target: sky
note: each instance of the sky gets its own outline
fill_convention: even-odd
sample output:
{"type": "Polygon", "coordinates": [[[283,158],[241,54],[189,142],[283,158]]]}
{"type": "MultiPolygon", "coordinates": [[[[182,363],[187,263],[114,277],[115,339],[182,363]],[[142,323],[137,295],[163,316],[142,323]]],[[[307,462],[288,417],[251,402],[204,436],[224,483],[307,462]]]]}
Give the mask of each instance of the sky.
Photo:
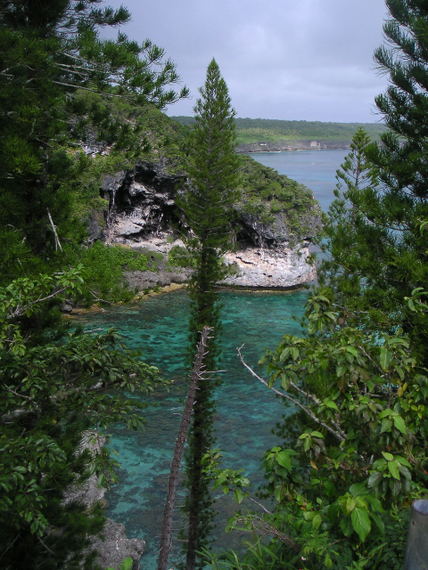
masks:
{"type": "Polygon", "coordinates": [[[214,56],[228,87],[237,117],[336,122],[372,123],[381,120],[374,106],[374,97],[385,90],[388,80],[375,69],[372,52],[384,42],[382,26],[388,12],[383,0],[243,0],[107,0],[107,4],[117,8],[121,3],[131,11],[132,21],[120,30],[141,44],[147,37],[166,51],[166,56],[174,61],[182,81],[191,90],[191,99],[178,102],[167,109],[169,115],[193,115],[193,108],[199,95],[198,88],[204,84],[207,65],[214,56]]]}

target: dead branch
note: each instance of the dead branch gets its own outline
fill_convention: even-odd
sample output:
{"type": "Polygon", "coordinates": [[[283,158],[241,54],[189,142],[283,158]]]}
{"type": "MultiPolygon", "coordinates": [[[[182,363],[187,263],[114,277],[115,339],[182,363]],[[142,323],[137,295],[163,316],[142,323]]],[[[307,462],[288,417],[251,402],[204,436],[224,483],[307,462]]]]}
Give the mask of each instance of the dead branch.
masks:
{"type": "Polygon", "coordinates": [[[53,222],[49,209],[47,209],[48,216],[50,224],[54,234],[55,240],[55,248],[56,250],[59,249],[62,251],[62,247],[56,230],[56,227],[53,222]]]}
{"type": "Polygon", "coordinates": [[[204,373],[203,368],[203,360],[207,353],[206,351],[208,335],[211,329],[205,326],[201,335],[201,340],[198,345],[188,393],[185,406],[175,447],[174,454],[171,466],[166,503],[164,511],[163,525],[161,537],[158,564],[158,570],[167,570],[168,558],[171,550],[172,542],[172,518],[175,502],[180,466],[187,434],[188,426],[189,426],[197,389],[198,382],[204,373]]]}
{"type": "Polygon", "coordinates": [[[303,405],[297,400],[286,393],[278,390],[273,387],[270,387],[268,383],[264,379],[257,375],[254,371],[244,360],[241,352],[244,346],[243,344],[241,347],[237,349],[238,355],[244,367],[259,381],[275,393],[281,397],[290,401],[296,406],[298,407],[316,423],[320,425],[326,429],[337,439],[341,442],[346,439],[346,434],[341,430],[334,429],[323,421],[316,417],[314,413],[303,405]]]}

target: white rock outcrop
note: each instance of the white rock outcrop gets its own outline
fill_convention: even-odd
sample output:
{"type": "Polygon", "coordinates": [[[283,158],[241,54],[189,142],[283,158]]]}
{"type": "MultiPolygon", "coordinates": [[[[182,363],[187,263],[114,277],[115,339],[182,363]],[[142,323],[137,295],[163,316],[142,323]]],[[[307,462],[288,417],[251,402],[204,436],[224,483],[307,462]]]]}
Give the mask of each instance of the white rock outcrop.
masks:
{"type": "Polygon", "coordinates": [[[263,288],[287,288],[294,287],[316,280],[316,267],[308,263],[309,250],[305,245],[297,249],[285,248],[275,251],[263,249],[249,248],[236,252],[230,252],[224,255],[227,264],[234,273],[221,282],[229,286],[263,288]]]}

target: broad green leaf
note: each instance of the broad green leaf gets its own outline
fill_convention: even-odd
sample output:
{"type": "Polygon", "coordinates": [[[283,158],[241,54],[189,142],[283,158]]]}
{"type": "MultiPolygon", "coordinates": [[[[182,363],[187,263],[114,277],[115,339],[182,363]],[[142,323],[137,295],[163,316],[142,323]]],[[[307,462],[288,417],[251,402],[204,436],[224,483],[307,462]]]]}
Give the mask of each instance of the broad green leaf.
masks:
{"type": "Polygon", "coordinates": [[[352,496],[357,497],[359,497],[364,496],[368,494],[368,491],[364,484],[358,483],[356,483],[351,486],[349,490],[352,496]]]}
{"type": "Polygon", "coordinates": [[[400,416],[394,416],[393,419],[395,427],[404,435],[408,434],[407,433],[407,431],[405,423],[402,417],[400,416]]]}
{"type": "Polygon", "coordinates": [[[396,456],[395,459],[397,461],[403,465],[409,468],[411,468],[411,466],[409,462],[404,458],[401,456],[396,456]]]}
{"type": "Polygon", "coordinates": [[[394,460],[394,456],[391,454],[387,452],[382,452],[382,454],[387,461],[389,461],[389,462],[394,460]]]}
{"type": "Polygon", "coordinates": [[[377,471],[374,471],[370,476],[368,482],[368,487],[374,487],[378,485],[382,479],[383,478],[383,474],[377,471]]]}
{"type": "Polygon", "coordinates": [[[346,512],[347,514],[351,513],[354,509],[356,507],[357,503],[354,497],[350,496],[348,496],[346,502],[345,509],[346,507],[346,512]]]}
{"type": "Polygon", "coordinates": [[[287,359],[290,353],[290,349],[288,347],[284,350],[283,350],[280,356],[280,361],[283,362],[287,359]]]}
{"type": "Polygon", "coordinates": [[[388,468],[392,476],[393,477],[397,480],[400,481],[400,478],[398,466],[397,462],[393,461],[389,462],[388,463],[388,468]]]}
{"type": "Polygon", "coordinates": [[[291,472],[291,459],[288,454],[287,451],[284,450],[277,454],[276,459],[277,463],[283,467],[289,472],[291,472]]]}
{"type": "Polygon", "coordinates": [[[358,357],[358,352],[356,348],[348,345],[346,348],[347,352],[351,353],[352,354],[356,357],[358,357]]]}
{"type": "Polygon", "coordinates": [[[363,508],[356,508],[351,512],[351,517],[352,525],[356,533],[358,534],[361,541],[364,542],[371,529],[371,524],[369,516],[367,510],[363,508]]]}
{"type": "Polygon", "coordinates": [[[348,367],[346,364],[342,364],[336,367],[336,373],[337,377],[341,377],[348,371],[348,367]]]}
{"type": "Polygon", "coordinates": [[[318,529],[321,524],[322,520],[321,516],[318,514],[316,514],[312,520],[312,524],[315,529],[318,529]]]}
{"type": "Polygon", "coordinates": [[[371,507],[372,507],[372,511],[383,512],[384,512],[381,501],[375,497],[371,495],[366,495],[365,498],[368,503],[370,503],[371,507]]]}
{"type": "Polygon", "coordinates": [[[340,523],[340,527],[343,533],[346,537],[350,537],[352,534],[354,529],[351,520],[347,517],[343,519],[342,519],[340,523]]]}
{"type": "Polygon", "coordinates": [[[323,433],[322,435],[320,432],[316,431],[312,431],[311,434],[312,437],[315,437],[324,439],[323,433]]]}
{"type": "Polygon", "coordinates": [[[274,495],[277,501],[280,502],[281,502],[283,493],[282,491],[282,487],[281,485],[274,487],[274,495]]]}
{"type": "Polygon", "coordinates": [[[338,502],[337,501],[333,503],[332,503],[329,508],[327,512],[327,515],[329,519],[332,523],[335,522],[340,513],[340,506],[338,502]]]}
{"type": "Polygon", "coordinates": [[[244,496],[242,490],[238,488],[236,490],[235,488],[234,495],[235,500],[239,505],[242,501],[244,496]]]}
{"type": "Polygon", "coordinates": [[[294,361],[296,361],[298,359],[299,355],[299,351],[297,347],[292,347],[291,350],[291,355],[294,361]]]}
{"type": "Polygon", "coordinates": [[[380,356],[380,362],[383,370],[385,371],[388,369],[391,362],[393,358],[393,354],[387,347],[383,346],[381,347],[380,356]]]}
{"type": "Polygon", "coordinates": [[[383,419],[381,429],[381,434],[387,431],[390,431],[392,424],[393,423],[391,419],[385,419],[387,418],[383,419]]]}
{"type": "Polygon", "coordinates": [[[284,390],[288,390],[290,384],[290,380],[286,374],[284,373],[283,372],[280,376],[280,382],[281,386],[284,390]]]}
{"type": "Polygon", "coordinates": [[[377,527],[378,527],[382,534],[385,534],[385,526],[381,518],[378,514],[374,513],[371,513],[371,517],[375,523],[377,527]]]}

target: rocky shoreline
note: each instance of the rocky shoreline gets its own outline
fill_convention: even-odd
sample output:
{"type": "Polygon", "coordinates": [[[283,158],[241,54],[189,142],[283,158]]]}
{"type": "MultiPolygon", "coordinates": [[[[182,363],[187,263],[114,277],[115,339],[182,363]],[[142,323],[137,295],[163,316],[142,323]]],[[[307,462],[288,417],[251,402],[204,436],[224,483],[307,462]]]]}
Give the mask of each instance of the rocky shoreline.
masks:
{"type": "MultiPolygon", "coordinates": [[[[101,196],[108,201],[107,228],[94,233],[93,239],[103,239],[106,243],[117,244],[142,250],[151,258],[153,269],[145,272],[128,272],[125,277],[131,289],[139,291],[185,283],[190,279],[191,269],[174,266],[168,261],[168,256],[173,248],[184,250],[184,245],[175,229],[182,224],[179,212],[175,206],[175,199],[183,190],[184,181],[182,177],[165,174],[159,164],[140,162],[132,170],[105,177],[102,183],[101,196]]],[[[243,212],[237,204],[237,217],[241,228],[237,237],[236,251],[225,254],[225,261],[230,269],[230,274],[220,285],[264,289],[288,289],[313,281],[316,277],[316,270],[309,260],[310,236],[291,245],[284,221],[278,213],[269,223],[262,223],[256,215],[243,212]]],[[[314,211],[313,232],[320,223],[314,211]]]]}
{"type": "MultiPolygon", "coordinates": [[[[87,553],[95,549],[97,553],[97,563],[103,568],[111,568],[118,570],[125,558],[130,557],[134,561],[133,570],[140,570],[140,560],[145,548],[145,541],[141,539],[127,539],[125,526],[107,518],[104,528],[100,536],[91,537],[91,546],[87,553]]],[[[77,502],[83,504],[88,508],[98,501],[104,508],[108,505],[105,498],[106,488],[98,486],[97,474],[92,474],[83,485],[72,485],[65,494],[64,503],[77,502]]],[[[92,454],[99,454],[106,441],[105,437],[95,436],[94,432],[86,432],[80,446],[80,452],[89,448],[92,454]]]]}

